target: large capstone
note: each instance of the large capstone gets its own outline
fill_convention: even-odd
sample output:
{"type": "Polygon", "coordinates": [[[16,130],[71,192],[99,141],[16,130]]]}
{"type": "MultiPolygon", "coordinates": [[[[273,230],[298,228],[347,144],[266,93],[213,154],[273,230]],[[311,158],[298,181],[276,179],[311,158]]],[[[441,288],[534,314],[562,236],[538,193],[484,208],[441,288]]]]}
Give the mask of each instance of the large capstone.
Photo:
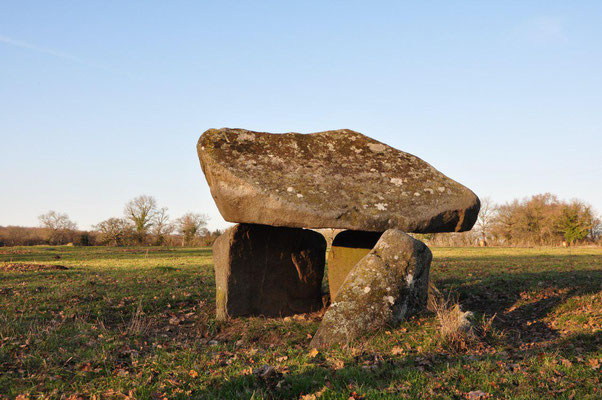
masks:
{"type": "Polygon", "coordinates": [[[331,249],[328,254],[328,281],[331,300],[335,299],[339,289],[348,274],[357,263],[373,249],[382,234],[376,232],[354,231],[346,230],[337,234],[332,243],[331,249]]]}
{"type": "Polygon", "coordinates": [[[317,311],[323,306],[321,289],[324,272],[326,244],[324,237],[319,233],[305,229],[273,227],[262,225],[240,224],[229,229],[217,239],[213,246],[213,253],[216,283],[216,317],[221,320],[239,316],[262,316],[275,317],[317,311]]]}
{"type": "Polygon", "coordinates": [[[432,255],[426,245],[399,230],[388,230],[381,237],[372,251],[359,262],[347,276],[336,297],[324,315],[322,322],[311,343],[311,347],[320,348],[346,343],[365,334],[399,322],[413,314],[426,309],[428,290],[428,277],[432,255]]]}
{"type": "Polygon", "coordinates": [[[480,205],[478,198],[473,192],[446,176],[418,157],[391,147],[351,130],[338,130],[307,134],[292,133],[278,134],[224,128],[207,130],[199,139],[197,147],[199,158],[213,197],[224,219],[233,222],[305,228],[337,228],[381,232],[393,228],[409,232],[440,232],[469,230],[476,220],[480,205]]]}

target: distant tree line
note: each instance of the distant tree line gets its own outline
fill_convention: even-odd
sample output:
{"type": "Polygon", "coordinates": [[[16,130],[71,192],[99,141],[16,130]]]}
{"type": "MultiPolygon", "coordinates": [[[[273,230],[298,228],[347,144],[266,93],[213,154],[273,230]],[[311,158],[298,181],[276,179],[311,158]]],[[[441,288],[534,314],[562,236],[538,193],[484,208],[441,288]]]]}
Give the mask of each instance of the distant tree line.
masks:
{"type": "Polygon", "coordinates": [[[0,227],[0,246],[35,245],[47,244],[54,245],[62,245],[69,244],[86,246],[91,245],[126,246],[207,246],[212,245],[216,238],[222,233],[218,230],[212,232],[205,228],[208,218],[201,214],[190,212],[172,221],[166,207],[159,208],[153,196],[142,195],[135,198],[126,203],[123,217],[112,217],[97,224],[92,231],[78,230],[77,225],[69,219],[67,214],[51,211],[38,217],[41,226],[36,228],[14,226],[0,227]]]}
{"type": "MultiPolygon", "coordinates": [[[[496,205],[490,198],[482,198],[480,214],[474,227],[470,232],[455,233],[420,234],[416,236],[433,246],[569,246],[577,244],[602,244],[602,222],[590,206],[581,200],[563,201],[554,195],[547,193],[496,205]]],[[[222,232],[218,230],[212,232],[206,229],[207,217],[201,214],[189,212],[177,219],[170,219],[167,208],[158,206],[153,196],[141,195],[126,203],[123,216],[110,218],[95,225],[92,231],[78,230],[76,224],[70,220],[67,214],[52,211],[39,216],[40,226],[35,228],[10,226],[0,228],[0,246],[33,245],[47,244],[54,245],[72,244],[77,245],[138,246],[210,246],[222,232]]]]}
{"type": "Polygon", "coordinates": [[[506,246],[569,246],[577,244],[602,244],[602,223],[590,205],[580,200],[563,201],[553,194],[546,193],[536,195],[520,200],[516,199],[510,202],[502,204],[496,204],[489,198],[482,199],[481,209],[476,223],[472,231],[461,233],[446,233],[419,235],[423,239],[434,245],[451,246],[491,245],[506,246]]]}

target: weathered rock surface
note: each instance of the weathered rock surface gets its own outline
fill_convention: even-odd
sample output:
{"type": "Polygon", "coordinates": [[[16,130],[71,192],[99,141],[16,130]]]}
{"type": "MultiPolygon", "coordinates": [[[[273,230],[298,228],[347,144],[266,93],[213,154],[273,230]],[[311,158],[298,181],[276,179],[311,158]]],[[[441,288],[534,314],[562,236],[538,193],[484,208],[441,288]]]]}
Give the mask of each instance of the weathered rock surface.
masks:
{"type": "Polygon", "coordinates": [[[427,246],[399,230],[388,230],[381,237],[373,250],[358,263],[347,276],[336,297],[324,315],[322,322],[311,343],[311,347],[320,348],[350,341],[367,333],[401,321],[411,315],[426,308],[428,288],[428,277],[432,255],[427,246]]]}
{"type": "Polygon", "coordinates": [[[233,222],[309,228],[338,228],[381,232],[393,228],[409,232],[440,232],[469,230],[475,222],[480,206],[477,196],[470,190],[442,174],[420,158],[398,150],[351,130],[338,130],[307,134],[292,133],[278,134],[224,128],[207,130],[200,138],[197,147],[200,162],[215,201],[224,219],[233,222]]]}
{"type": "Polygon", "coordinates": [[[304,229],[273,227],[262,225],[240,224],[229,229],[216,240],[213,247],[213,252],[216,283],[216,311],[218,319],[223,320],[232,317],[261,315],[271,317],[283,316],[319,310],[323,306],[321,291],[325,262],[326,241],[322,235],[316,232],[304,229]]]}
{"type": "Polygon", "coordinates": [[[339,233],[335,236],[330,250],[327,257],[328,261],[328,278],[330,294],[330,298],[334,301],[340,287],[349,273],[358,262],[372,250],[380,238],[381,234],[376,232],[354,231],[347,230],[339,233]]]}

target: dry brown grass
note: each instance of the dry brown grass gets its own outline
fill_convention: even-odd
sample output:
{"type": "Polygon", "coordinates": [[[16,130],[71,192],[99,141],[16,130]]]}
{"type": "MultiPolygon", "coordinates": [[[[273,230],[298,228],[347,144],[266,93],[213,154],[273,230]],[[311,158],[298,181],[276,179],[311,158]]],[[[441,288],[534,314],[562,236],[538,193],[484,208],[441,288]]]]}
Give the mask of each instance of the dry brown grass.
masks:
{"type": "Polygon", "coordinates": [[[124,334],[131,335],[141,335],[149,331],[151,325],[151,321],[149,317],[147,317],[143,310],[142,302],[140,301],[128,324],[124,334]]]}
{"type": "Polygon", "coordinates": [[[481,320],[477,320],[471,311],[464,311],[458,301],[450,296],[444,297],[433,284],[429,289],[429,310],[436,314],[439,325],[438,336],[442,345],[452,351],[465,351],[471,348],[498,342],[505,337],[505,333],[496,328],[493,323],[497,315],[489,316],[483,315],[481,320]]]}
{"type": "Polygon", "coordinates": [[[457,301],[449,298],[445,299],[440,298],[434,300],[432,304],[439,323],[439,336],[442,342],[445,346],[457,351],[461,350],[465,350],[477,339],[473,327],[473,313],[469,311],[463,311],[457,301]]]}

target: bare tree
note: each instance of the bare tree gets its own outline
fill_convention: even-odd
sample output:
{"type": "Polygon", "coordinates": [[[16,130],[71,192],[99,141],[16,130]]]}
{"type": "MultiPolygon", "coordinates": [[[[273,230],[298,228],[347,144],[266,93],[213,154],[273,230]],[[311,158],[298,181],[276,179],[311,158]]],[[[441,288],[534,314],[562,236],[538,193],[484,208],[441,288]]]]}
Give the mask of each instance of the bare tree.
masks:
{"type": "Polygon", "coordinates": [[[54,211],[49,211],[49,212],[38,217],[41,226],[49,231],[49,242],[57,244],[67,243],[72,237],[75,230],[77,230],[77,225],[69,219],[68,215],[64,213],[58,213],[54,211]]]}
{"type": "Polygon", "coordinates": [[[510,244],[513,238],[513,229],[516,223],[515,220],[515,210],[517,206],[517,201],[502,204],[496,207],[496,215],[493,222],[492,231],[498,241],[500,241],[506,245],[510,244]]]}
{"type": "Polygon", "coordinates": [[[165,241],[165,236],[171,234],[175,228],[173,224],[170,221],[169,216],[167,213],[168,208],[164,207],[156,212],[152,229],[152,232],[155,237],[155,243],[158,245],[162,245],[165,241]]]}
{"type": "Polygon", "coordinates": [[[477,230],[481,237],[481,245],[486,246],[488,238],[491,228],[496,210],[496,206],[491,197],[485,197],[481,199],[481,206],[477,220],[475,226],[477,230]]]}
{"type": "Polygon", "coordinates": [[[192,244],[193,240],[197,237],[204,233],[208,217],[204,215],[195,213],[189,212],[177,220],[178,231],[183,237],[182,246],[192,244]]]}
{"type": "Polygon", "coordinates": [[[125,218],[129,220],[133,225],[134,233],[135,237],[139,244],[143,244],[145,241],[149,230],[152,226],[157,212],[157,205],[154,197],[146,195],[141,195],[131,200],[125,205],[124,212],[125,218]]]}
{"type": "Polygon", "coordinates": [[[77,225],[69,219],[68,215],[64,213],[58,213],[54,211],[50,211],[47,213],[39,216],[38,218],[42,227],[47,228],[54,230],[77,230],[77,225]]]}
{"type": "Polygon", "coordinates": [[[127,220],[120,218],[110,218],[101,222],[94,227],[99,233],[98,242],[104,244],[112,246],[120,246],[126,244],[127,241],[131,234],[131,228],[127,220]]]}

